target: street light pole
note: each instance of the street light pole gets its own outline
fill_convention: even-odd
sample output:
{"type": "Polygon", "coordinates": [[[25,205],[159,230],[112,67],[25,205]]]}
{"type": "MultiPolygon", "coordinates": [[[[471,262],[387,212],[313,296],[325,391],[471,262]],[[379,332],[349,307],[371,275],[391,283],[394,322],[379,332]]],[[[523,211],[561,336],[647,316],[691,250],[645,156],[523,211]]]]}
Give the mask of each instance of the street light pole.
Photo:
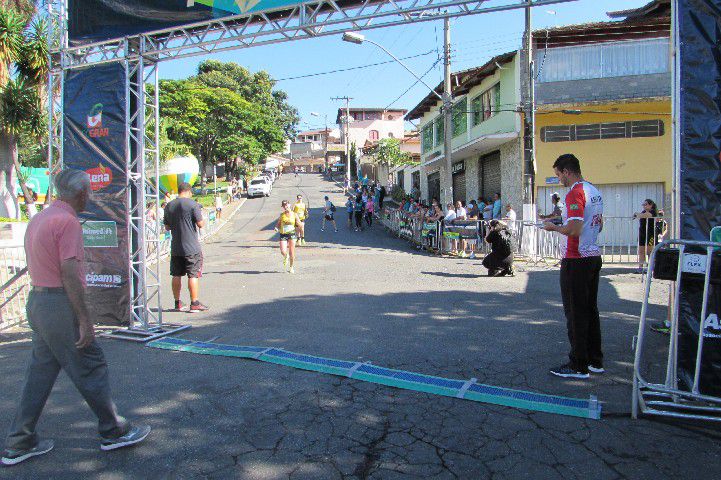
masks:
{"type": "Polygon", "coordinates": [[[452,129],[452,102],[451,79],[450,48],[450,20],[447,16],[444,20],[444,80],[443,103],[444,137],[444,154],[446,166],[446,179],[445,183],[446,189],[446,203],[454,201],[453,194],[452,149],[452,138],[453,134],[452,129]]]}
{"type": "Polygon", "coordinates": [[[372,44],[380,48],[402,66],[416,79],[430,90],[432,94],[439,98],[442,102],[444,119],[444,154],[447,172],[446,179],[446,191],[447,201],[453,201],[452,170],[451,150],[452,132],[452,123],[451,119],[452,111],[451,77],[450,64],[450,21],[447,16],[444,20],[444,65],[445,69],[444,84],[444,92],[442,96],[431,87],[416,74],[399,59],[389,51],[381,45],[373,41],[367,39],[361,34],[354,32],[345,32],[342,37],[343,41],[351,43],[360,44],[367,42],[372,44]]]}

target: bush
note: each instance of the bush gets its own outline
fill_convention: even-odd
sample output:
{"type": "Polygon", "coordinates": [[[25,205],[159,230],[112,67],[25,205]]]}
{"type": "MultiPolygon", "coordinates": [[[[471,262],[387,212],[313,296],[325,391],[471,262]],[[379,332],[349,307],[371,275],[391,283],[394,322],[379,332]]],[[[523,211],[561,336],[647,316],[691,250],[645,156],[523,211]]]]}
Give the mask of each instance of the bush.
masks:
{"type": "Polygon", "coordinates": [[[407,195],[405,191],[400,185],[396,185],[392,188],[391,193],[391,197],[396,203],[400,203],[404,201],[407,195]]]}

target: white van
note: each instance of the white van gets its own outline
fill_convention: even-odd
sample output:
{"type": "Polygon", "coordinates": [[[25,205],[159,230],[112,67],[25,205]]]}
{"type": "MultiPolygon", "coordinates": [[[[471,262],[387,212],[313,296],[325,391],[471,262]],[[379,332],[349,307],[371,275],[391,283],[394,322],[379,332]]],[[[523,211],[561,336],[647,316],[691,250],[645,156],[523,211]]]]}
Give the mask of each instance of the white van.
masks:
{"type": "Polygon", "coordinates": [[[247,193],[248,198],[259,196],[269,196],[271,192],[272,188],[271,182],[268,177],[261,176],[255,178],[251,180],[248,186],[247,193]]]}

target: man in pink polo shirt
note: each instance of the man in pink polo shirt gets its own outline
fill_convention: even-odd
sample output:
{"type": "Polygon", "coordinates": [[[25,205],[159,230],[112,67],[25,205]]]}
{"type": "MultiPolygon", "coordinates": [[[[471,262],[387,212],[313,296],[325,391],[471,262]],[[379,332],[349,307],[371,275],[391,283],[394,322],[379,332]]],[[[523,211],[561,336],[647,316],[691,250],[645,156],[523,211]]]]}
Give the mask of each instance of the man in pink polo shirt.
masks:
{"type": "Polygon", "coordinates": [[[107,366],[103,352],[95,340],[93,324],[89,317],[85,300],[84,256],[82,228],[76,213],[83,211],[90,196],[90,180],[88,174],[80,170],[65,169],[54,178],[58,199],[31,219],[25,237],[25,251],[32,289],[26,306],[28,321],[32,329],[32,355],[18,409],[7,439],[5,451],[0,460],[3,465],[14,465],[35,456],[49,452],[54,445],[52,440],[39,440],[35,428],[60,370],[64,370],[98,418],[102,450],[112,450],[140,442],[150,433],[150,426],[133,426],[119,415],[111,397],[107,366]]]}

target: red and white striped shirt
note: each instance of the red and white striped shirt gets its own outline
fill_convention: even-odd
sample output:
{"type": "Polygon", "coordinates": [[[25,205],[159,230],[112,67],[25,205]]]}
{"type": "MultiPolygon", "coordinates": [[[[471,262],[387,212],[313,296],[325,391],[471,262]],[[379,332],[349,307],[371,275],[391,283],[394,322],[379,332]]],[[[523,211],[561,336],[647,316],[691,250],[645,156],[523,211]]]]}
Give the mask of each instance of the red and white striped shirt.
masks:
{"type": "Polygon", "coordinates": [[[600,256],[600,251],[597,243],[597,239],[602,227],[603,207],[603,201],[601,193],[590,182],[580,181],[573,184],[565,199],[565,207],[562,211],[563,224],[565,225],[571,220],[583,220],[583,228],[580,236],[567,236],[564,250],[564,258],[579,258],[595,256],[600,256]]]}

